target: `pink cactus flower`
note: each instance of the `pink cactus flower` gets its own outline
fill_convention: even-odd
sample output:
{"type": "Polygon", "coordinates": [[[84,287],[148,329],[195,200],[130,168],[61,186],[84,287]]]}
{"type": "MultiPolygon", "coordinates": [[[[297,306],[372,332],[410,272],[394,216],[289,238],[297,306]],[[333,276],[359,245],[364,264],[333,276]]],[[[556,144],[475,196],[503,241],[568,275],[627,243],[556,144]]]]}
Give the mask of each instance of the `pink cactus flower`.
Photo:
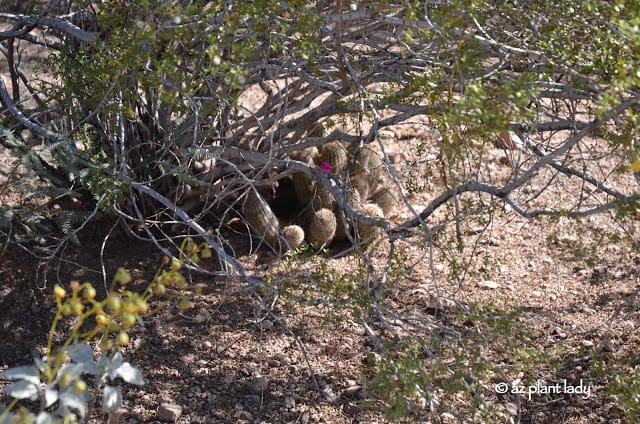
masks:
{"type": "Polygon", "coordinates": [[[320,168],[328,172],[331,172],[332,168],[331,164],[330,164],[327,162],[324,161],[320,163],[320,168]]]}

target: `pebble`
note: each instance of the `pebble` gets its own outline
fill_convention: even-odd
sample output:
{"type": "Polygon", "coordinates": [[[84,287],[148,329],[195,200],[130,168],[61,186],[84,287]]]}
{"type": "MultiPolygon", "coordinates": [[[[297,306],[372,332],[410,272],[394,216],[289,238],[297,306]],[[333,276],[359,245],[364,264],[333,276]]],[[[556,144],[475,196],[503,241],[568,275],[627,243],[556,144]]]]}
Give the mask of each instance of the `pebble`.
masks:
{"type": "Polygon", "coordinates": [[[437,310],[444,310],[455,309],[456,305],[455,301],[451,300],[452,299],[442,297],[438,297],[431,302],[430,307],[431,308],[437,310]]]}
{"type": "Polygon", "coordinates": [[[336,401],[338,399],[333,390],[330,386],[329,387],[328,385],[321,389],[321,392],[324,397],[327,401],[327,402],[332,403],[336,401]]]}
{"type": "Polygon", "coordinates": [[[506,403],[505,406],[510,415],[515,416],[519,415],[518,414],[518,408],[515,404],[511,403],[506,403]]]}
{"type": "Polygon", "coordinates": [[[440,416],[441,421],[446,424],[450,423],[454,423],[457,422],[455,416],[449,413],[445,412],[446,413],[442,413],[440,416]]]}
{"type": "Polygon", "coordinates": [[[252,393],[256,394],[260,394],[267,390],[269,385],[269,382],[267,378],[263,376],[259,376],[250,380],[247,384],[247,390],[252,393]]]}
{"type": "Polygon", "coordinates": [[[590,340],[583,340],[582,343],[583,346],[589,348],[594,346],[594,342],[590,340]]]}
{"type": "Polygon", "coordinates": [[[492,289],[496,289],[500,287],[500,286],[497,282],[490,280],[486,280],[478,282],[478,286],[482,288],[492,289]]]}
{"type": "Polygon", "coordinates": [[[73,278],[81,278],[86,277],[87,273],[86,269],[82,268],[81,269],[75,270],[72,274],[73,278]]]}
{"type": "Polygon", "coordinates": [[[295,408],[296,404],[296,403],[295,399],[291,396],[287,396],[286,398],[285,396],[285,402],[284,400],[285,406],[286,408],[291,409],[295,408]]]}
{"type": "Polygon", "coordinates": [[[158,416],[159,420],[164,421],[173,422],[175,423],[181,416],[183,411],[183,407],[177,404],[173,403],[164,403],[159,406],[158,412],[158,416]]]}

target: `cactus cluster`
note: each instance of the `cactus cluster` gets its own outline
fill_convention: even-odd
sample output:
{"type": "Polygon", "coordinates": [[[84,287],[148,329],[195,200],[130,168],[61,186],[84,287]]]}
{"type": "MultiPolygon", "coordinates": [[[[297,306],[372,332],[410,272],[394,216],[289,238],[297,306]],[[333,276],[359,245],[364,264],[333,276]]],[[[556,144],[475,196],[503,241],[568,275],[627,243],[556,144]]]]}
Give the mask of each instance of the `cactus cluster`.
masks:
{"type": "Polygon", "coordinates": [[[274,244],[277,240],[278,234],[279,221],[268,204],[254,189],[250,189],[246,194],[242,209],[244,218],[250,226],[255,235],[270,244],[274,244]]]}
{"type": "MultiPolygon", "coordinates": [[[[282,246],[292,249],[298,248],[304,240],[321,245],[328,245],[335,240],[346,240],[348,234],[363,240],[371,239],[378,233],[379,227],[358,222],[355,226],[348,217],[344,220],[340,218],[339,204],[330,191],[307,174],[302,172],[296,172],[290,177],[297,204],[290,206],[296,210],[291,225],[282,226],[266,201],[259,198],[254,190],[248,191],[243,207],[243,213],[254,234],[263,239],[273,247],[282,246]]],[[[343,187],[346,204],[353,209],[371,217],[382,218],[390,216],[395,206],[396,200],[392,192],[382,184],[384,165],[378,153],[367,147],[346,148],[341,142],[334,141],[324,145],[321,149],[312,147],[291,154],[291,158],[305,163],[313,167],[319,167],[330,173],[337,173],[346,177],[346,186],[343,187]]]]}

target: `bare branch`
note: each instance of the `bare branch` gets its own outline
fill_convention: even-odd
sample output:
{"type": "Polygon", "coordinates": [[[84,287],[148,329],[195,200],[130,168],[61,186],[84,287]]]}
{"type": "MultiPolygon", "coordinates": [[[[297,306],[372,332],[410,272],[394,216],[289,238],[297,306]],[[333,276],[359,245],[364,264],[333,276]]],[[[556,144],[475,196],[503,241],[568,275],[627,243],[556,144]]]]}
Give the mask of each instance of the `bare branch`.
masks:
{"type": "Polygon", "coordinates": [[[4,18],[16,22],[16,26],[21,29],[9,31],[0,32],[0,40],[10,38],[14,38],[19,37],[31,31],[34,26],[47,26],[59,30],[80,41],[87,42],[91,42],[95,40],[95,35],[85,31],[73,24],[65,20],[53,17],[43,16],[35,16],[17,15],[5,13],[0,13],[0,19],[4,18]]]}

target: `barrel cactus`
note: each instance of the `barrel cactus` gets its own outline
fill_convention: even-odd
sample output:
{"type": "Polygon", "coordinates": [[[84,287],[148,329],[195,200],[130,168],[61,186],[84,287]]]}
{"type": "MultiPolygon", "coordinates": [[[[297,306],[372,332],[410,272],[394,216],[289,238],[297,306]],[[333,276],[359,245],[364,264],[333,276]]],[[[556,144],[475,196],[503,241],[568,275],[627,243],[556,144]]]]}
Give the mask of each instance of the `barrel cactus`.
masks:
{"type": "Polygon", "coordinates": [[[353,175],[349,177],[349,185],[355,188],[357,191],[361,200],[365,200],[369,197],[370,187],[369,183],[368,178],[365,174],[361,173],[359,174],[353,175]]]}
{"type": "Polygon", "coordinates": [[[279,223],[277,218],[268,204],[265,200],[261,198],[255,190],[251,189],[246,195],[242,210],[245,219],[255,236],[259,237],[272,245],[276,242],[278,233],[279,223]]]}
{"type": "Polygon", "coordinates": [[[324,208],[327,209],[334,210],[337,204],[336,200],[332,194],[327,188],[320,184],[316,183],[315,185],[315,189],[312,195],[312,203],[313,211],[317,211],[324,208]]]}
{"type": "Polygon", "coordinates": [[[332,210],[323,208],[315,212],[309,225],[308,234],[308,238],[309,242],[324,245],[330,244],[335,235],[337,223],[336,216],[332,210]]]}
{"type": "Polygon", "coordinates": [[[301,246],[304,240],[305,235],[304,231],[300,226],[296,225],[289,225],[283,228],[282,233],[290,249],[294,250],[301,246]]]}
{"type": "Polygon", "coordinates": [[[320,157],[322,162],[329,164],[331,168],[331,172],[338,173],[342,172],[348,164],[349,159],[347,150],[341,143],[337,141],[326,143],[322,148],[320,157]]]}
{"type": "Polygon", "coordinates": [[[382,160],[376,151],[366,147],[354,151],[353,154],[355,160],[354,164],[350,170],[351,177],[360,176],[364,176],[368,184],[369,193],[374,192],[380,182],[381,172],[384,166],[382,160]]]}
{"type": "MultiPolygon", "coordinates": [[[[359,239],[360,238],[363,240],[369,240],[373,238],[377,235],[379,228],[378,226],[364,223],[365,222],[358,221],[357,226],[359,239]]],[[[373,218],[384,218],[384,214],[381,207],[374,203],[366,203],[364,207],[363,213],[373,218]]]]}
{"type": "MultiPolygon", "coordinates": [[[[298,200],[298,206],[307,206],[313,198],[316,184],[312,177],[304,172],[299,171],[294,173],[291,178],[296,196],[298,200]]],[[[306,157],[305,163],[311,167],[316,165],[311,157],[306,157]]]]}
{"type": "Polygon", "coordinates": [[[372,196],[371,200],[375,203],[381,207],[385,217],[389,217],[393,214],[397,207],[397,199],[390,190],[384,187],[377,192],[372,196]]]}

